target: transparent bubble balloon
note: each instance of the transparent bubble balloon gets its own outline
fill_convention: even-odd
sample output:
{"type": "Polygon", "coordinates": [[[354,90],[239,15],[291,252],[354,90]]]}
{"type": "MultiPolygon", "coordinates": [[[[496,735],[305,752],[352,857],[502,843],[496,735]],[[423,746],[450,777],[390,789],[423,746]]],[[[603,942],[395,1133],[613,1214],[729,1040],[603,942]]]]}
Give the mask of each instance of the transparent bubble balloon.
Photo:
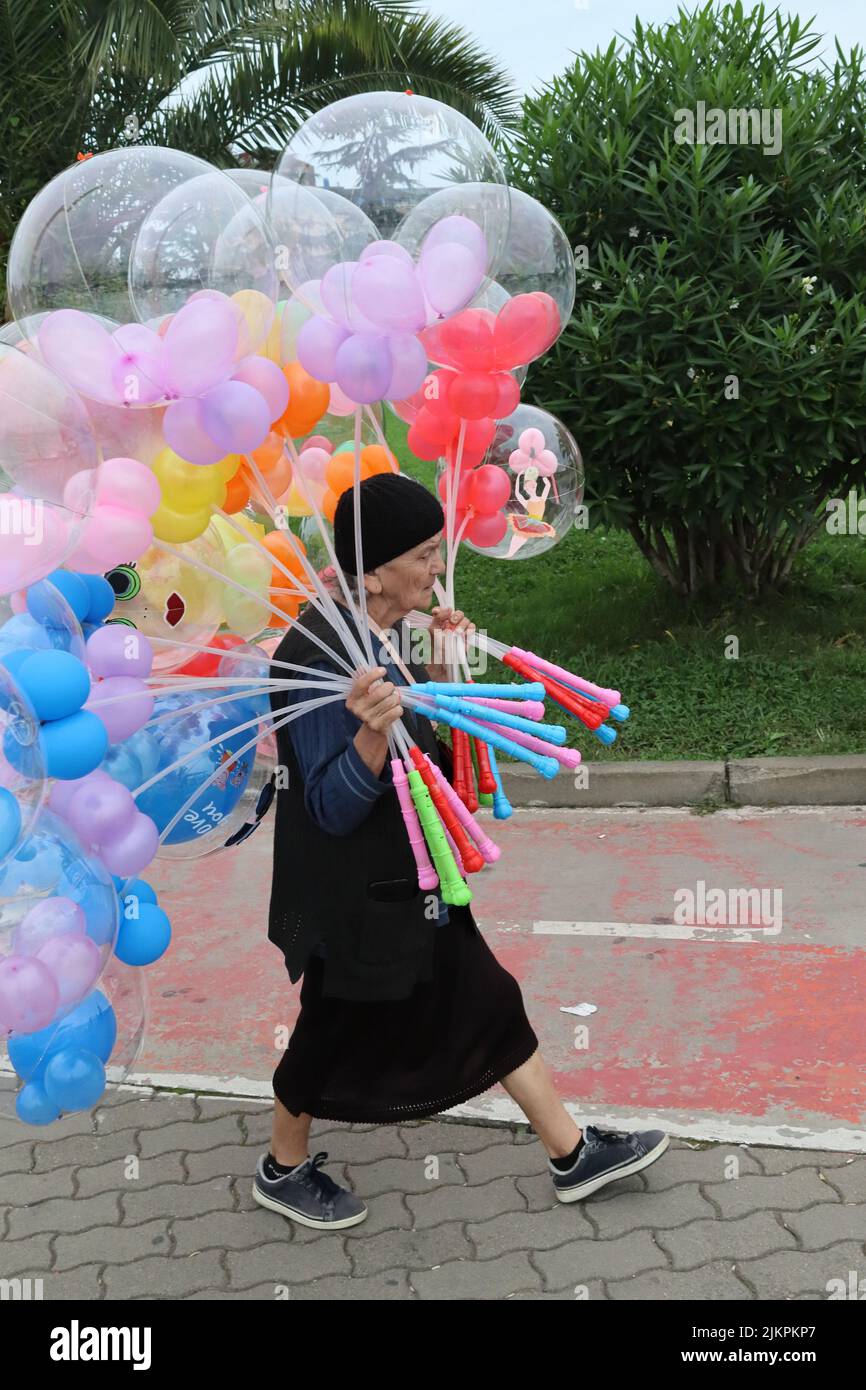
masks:
{"type": "Polygon", "coordinates": [[[116,595],[116,605],[110,621],[122,622],[140,631],[153,641],[155,673],[170,671],[188,661],[193,652],[189,649],[207,645],[223,621],[221,576],[224,570],[225,548],[216,529],[211,524],[203,535],[177,548],[180,554],[168,553],[155,545],[136,561],[115,568],[106,575],[116,595]]]}
{"type": "MultiPolygon", "coordinates": [[[[374,226],[380,238],[395,242],[415,258],[433,224],[428,224],[420,237],[404,229],[414,208],[435,192],[445,192],[464,181],[487,186],[466,218],[473,226],[464,228],[488,275],[494,274],[506,235],[509,211],[504,171],[491,144],[473,123],[452,108],[430,98],[399,92],[372,92],[349,97],[332,104],[307,119],[294,134],[276,167],[276,177],[291,179],[295,191],[273,188],[268,209],[277,232],[276,202],[283,201],[282,224],[293,232],[295,245],[292,288],[317,279],[332,265],[351,260],[349,241],[341,234],[338,215],[328,219],[310,212],[311,189],[326,190],[356,205],[374,226]],[[304,215],[310,216],[310,227],[305,226],[304,215]]],[[[435,221],[440,222],[452,213],[446,199],[435,221]]],[[[444,263],[439,272],[447,277],[448,268],[444,263]]]]}
{"type": "MultiPolygon", "coordinates": [[[[175,190],[204,175],[220,177],[212,165],[187,153],[163,147],[137,145],[105,152],[79,162],[62,171],[31,201],[21,218],[10,249],[8,272],[8,296],[16,320],[47,310],[75,308],[103,315],[122,325],[138,318],[130,291],[130,261],[139,230],[159,203],[175,190]]],[[[193,239],[188,246],[191,268],[199,269],[200,239],[193,239]]],[[[224,284],[214,283],[213,288],[226,288],[224,284]]]]}
{"type": "Polygon", "coordinates": [[[244,315],[239,356],[255,351],[266,337],[273,319],[278,282],[274,248],[260,211],[236,182],[220,171],[204,166],[207,170],[167,191],[142,218],[130,255],[130,293],[136,316],[143,323],[155,326],[164,316],[179,311],[197,291],[215,290],[233,299],[244,315]]]}
{"type": "Polygon", "coordinates": [[[43,807],[45,795],[45,768],[39,740],[40,725],[26,699],[3,662],[0,650],[0,867],[15,855],[34,827],[43,807]]]}
{"type": "MultiPolygon", "coordinates": [[[[518,560],[534,558],[556,545],[573,525],[577,508],[582,502],[584,487],[583,461],[575,440],[560,420],[537,407],[522,404],[500,424],[482,467],[460,477],[458,499],[472,509],[474,487],[498,500],[500,493],[504,499],[493,511],[494,520],[480,523],[481,538],[473,541],[473,512],[457,508],[455,530],[459,534],[463,519],[467,521],[461,541],[470,549],[496,559],[518,560]],[[494,469],[501,473],[500,482],[484,469],[494,469]]],[[[437,489],[441,498],[446,493],[445,463],[440,463],[437,472],[437,489]]],[[[492,515],[483,504],[475,509],[475,515],[492,515]]]]}

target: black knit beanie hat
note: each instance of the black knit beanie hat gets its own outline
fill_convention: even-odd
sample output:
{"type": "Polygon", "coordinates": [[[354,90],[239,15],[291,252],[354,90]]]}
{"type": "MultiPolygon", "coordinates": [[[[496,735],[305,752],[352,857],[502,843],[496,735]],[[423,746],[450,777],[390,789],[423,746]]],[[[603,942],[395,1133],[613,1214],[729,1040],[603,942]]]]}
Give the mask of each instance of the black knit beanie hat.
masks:
{"type": "MultiPolygon", "coordinates": [[[[443,529],[446,518],[439,500],[419,482],[403,474],[384,473],[372,476],[360,482],[360,508],[363,567],[368,573],[427,540],[443,529]]],[[[353,497],[354,488],[350,487],[341,494],[335,512],[333,528],[336,556],[343,571],[355,576],[356,566],[353,497]]]]}

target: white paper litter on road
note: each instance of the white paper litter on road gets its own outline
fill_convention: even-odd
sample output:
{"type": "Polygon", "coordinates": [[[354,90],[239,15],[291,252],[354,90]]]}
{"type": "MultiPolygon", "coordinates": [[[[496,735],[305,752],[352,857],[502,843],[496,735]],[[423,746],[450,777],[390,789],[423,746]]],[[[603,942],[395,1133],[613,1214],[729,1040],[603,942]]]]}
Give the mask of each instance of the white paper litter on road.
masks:
{"type": "Polygon", "coordinates": [[[560,1011],[583,1016],[587,1016],[597,1011],[597,1007],[594,1004],[582,1002],[573,1006],[560,1006],[560,1011]]]}

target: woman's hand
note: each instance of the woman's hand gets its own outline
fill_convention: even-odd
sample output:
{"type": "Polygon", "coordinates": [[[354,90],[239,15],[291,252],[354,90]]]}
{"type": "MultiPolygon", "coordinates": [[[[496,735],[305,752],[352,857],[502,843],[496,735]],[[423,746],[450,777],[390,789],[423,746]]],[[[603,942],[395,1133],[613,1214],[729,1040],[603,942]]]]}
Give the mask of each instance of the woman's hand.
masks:
{"type": "Polygon", "coordinates": [[[430,630],[433,634],[439,633],[448,634],[443,638],[432,637],[432,656],[444,654],[446,660],[440,662],[430,661],[427,668],[432,679],[436,681],[445,681],[449,678],[447,665],[448,659],[453,660],[457,647],[450,639],[450,634],[462,634],[465,640],[467,635],[475,630],[476,625],[467,618],[462,610],[438,606],[431,610],[432,620],[430,630]]]}
{"type": "Polygon", "coordinates": [[[357,674],[346,699],[346,705],[350,712],[368,728],[382,737],[386,736],[391,726],[403,713],[400,693],[393,683],[382,678],[387,672],[382,666],[357,674]]]}

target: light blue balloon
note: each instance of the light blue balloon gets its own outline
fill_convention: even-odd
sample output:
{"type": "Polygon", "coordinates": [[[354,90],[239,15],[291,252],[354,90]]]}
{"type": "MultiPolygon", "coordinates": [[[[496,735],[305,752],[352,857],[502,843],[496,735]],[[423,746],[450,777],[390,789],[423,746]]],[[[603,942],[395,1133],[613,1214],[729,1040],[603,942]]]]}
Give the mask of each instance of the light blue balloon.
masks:
{"type": "Polygon", "coordinates": [[[21,814],[17,799],[7,788],[0,788],[0,861],[6,858],[16,846],[21,832],[21,814]]]}
{"type": "Polygon", "coordinates": [[[40,720],[62,720],[80,710],[90,694],[90,677],[86,666],[69,652],[52,650],[33,653],[18,668],[15,674],[16,683],[26,696],[40,720]]]}
{"type": "Polygon", "coordinates": [[[95,770],[103,760],[108,748],[108,734],[105,726],[98,716],[88,710],[79,709],[76,713],[43,724],[40,740],[47,776],[66,780],[76,780],[95,770]]]}

